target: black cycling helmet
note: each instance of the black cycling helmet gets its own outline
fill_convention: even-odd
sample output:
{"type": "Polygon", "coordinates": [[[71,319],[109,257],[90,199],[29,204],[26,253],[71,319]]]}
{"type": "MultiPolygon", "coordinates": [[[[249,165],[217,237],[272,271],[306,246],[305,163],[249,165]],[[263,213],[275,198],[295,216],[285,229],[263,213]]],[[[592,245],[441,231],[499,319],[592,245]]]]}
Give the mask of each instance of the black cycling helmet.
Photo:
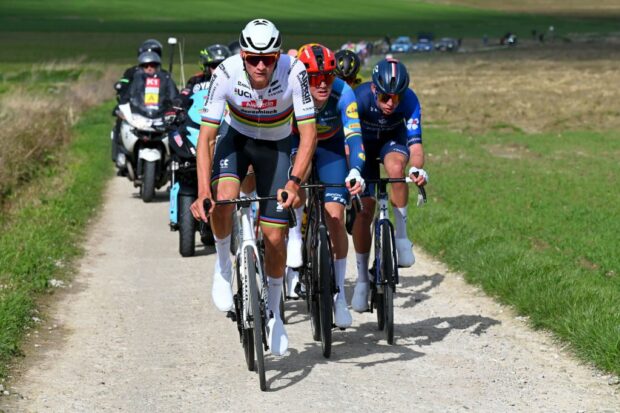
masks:
{"type": "Polygon", "coordinates": [[[379,93],[392,94],[396,95],[404,92],[409,87],[409,76],[406,67],[398,61],[394,59],[384,59],[375,66],[372,73],[372,81],[379,93]]]}
{"type": "Polygon", "coordinates": [[[216,44],[203,49],[200,52],[199,60],[199,64],[201,68],[204,73],[208,73],[208,67],[215,68],[228,57],[230,56],[230,52],[227,47],[222,45],[216,44]]]}
{"type": "Polygon", "coordinates": [[[359,72],[361,67],[361,61],[358,55],[354,52],[350,50],[340,50],[335,53],[336,63],[336,67],[335,72],[337,76],[343,79],[355,78],[359,72]]]}
{"type": "Polygon", "coordinates": [[[148,39],[142,43],[138,49],[138,56],[143,53],[149,51],[150,51],[157,53],[161,58],[163,48],[161,43],[158,41],[154,39],[148,39]]]}
{"type": "Polygon", "coordinates": [[[235,40],[228,45],[228,48],[231,53],[231,55],[235,55],[240,53],[241,49],[241,47],[239,41],[235,40]]]}
{"type": "Polygon", "coordinates": [[[138,56],[138,62],[141,66],[142,65],[150,63],[155,63],[159,65],[161,64],[161,59],[159,55],[155,52],[153,51],[145,51],[138,56]]]}

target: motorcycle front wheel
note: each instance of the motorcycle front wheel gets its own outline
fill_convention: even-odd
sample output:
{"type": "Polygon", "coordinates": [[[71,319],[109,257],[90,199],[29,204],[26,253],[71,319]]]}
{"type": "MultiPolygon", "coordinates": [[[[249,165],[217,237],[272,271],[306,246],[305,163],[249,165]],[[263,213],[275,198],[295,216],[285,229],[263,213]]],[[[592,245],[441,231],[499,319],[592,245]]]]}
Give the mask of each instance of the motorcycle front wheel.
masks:
{"type": "Polygon", "coordinates": [[[142,200],[146,203],[150,202],[154,199],[155,193],[156,167],[157,167],[156,162],[152,161],[144,161],[144,165],[143,170],[144,170],[141,189],[141,196],[142,200]]]}

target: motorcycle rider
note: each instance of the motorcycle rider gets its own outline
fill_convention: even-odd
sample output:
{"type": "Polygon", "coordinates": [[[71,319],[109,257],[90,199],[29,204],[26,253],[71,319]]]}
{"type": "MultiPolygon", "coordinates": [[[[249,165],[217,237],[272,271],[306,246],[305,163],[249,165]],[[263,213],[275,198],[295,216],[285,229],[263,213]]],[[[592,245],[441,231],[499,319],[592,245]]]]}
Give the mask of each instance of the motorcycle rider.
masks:
{"type": "MultiPolygon", "coordinates": [[[[116,82],[114,86],[116,93],[117,103],[120,101],[121,96],[125,94],[132,80],[135,73],[140,69],[140,64],[129,67],[125,70],[121,78],[116,82]]],[[[119,152],[120,138],[120,130],[123,119],[117,104],[112,112],[112,115],[116,117],[115,125],[112,131],[112,161],[117,163],[117,157],[119,152]]],[[[155,39],[147,39],[137,48],[137,56],[139,56],[143,53],[149,51],[157,53],[161,58],[163,49],[161,43],[155,39]]],[[[123,174],[124,170],[119,168],[119,173],[123,174]]]]}
{"type": "MultiPolygon", "coordinates": [[[[282,356],[288,349],[288,337],[278,310],[281,296],[286,257],[285,235],[287,231],[288,215],[286,209],[296,202],[300,183],[310,163],[316,142],[316,131],[314,107],[308,84],[307,74],[303,64],[287,55],[280,55],[281,36],[274,24],[266,19],[256,19],[249,22],[242,31],[239,40],[242,51],[223,62],[213,74],[208,100],[203,111],[197,151],[197,163],[199,186],[199,197],[191,207],[194,218],[208,221],[203,205],[205,199],[228,199],[237,197],[249,164],[254,167],[258,196],[266,196],[277,192],[279,201],[261,202],[259,219],[265,244],[265,272],[269,282],[267,304],[272,316],[267,325],[269,346],[273,354],[282,356]],[[300,143],[295,164],[290,173],[290,121],[294,114],[300,133],[300,143]],[[226,104],[229,109],[224,121],[228,124],[228,132],[215,140],[226,104]],[[285,202],[281,195],[284,189],[289,195],[285,202]]],[[[217,256],[213,278],[212,299],[220,311],[228,311],[233,307],[232,290],[232,264],[229,252],[232,226],[232,206],[214,206],[211,211],[211,224],[215,236],[217,256]]]]}
{"type": "MultiPolygon", "coordinates": [[[[346,258],[348,250],[348,240],[344,222],[344,212],[350,194],[355,195],[361,193],[364,188],[364,181],[361,174],[365,159],[354,91],[344,81],[335,76],[336,61],[334,53],[327,47],[314,43],[304,45],[299,49],[298,58],[307,68],[311,93],[314,101],[317,120],[318,142],[313,161],[313,166],[320,182],[327,183],[346,183],[347,187],[327,187],[325,191],[325,217],[332,245],[336,283],[339,291],[334,300],[335,325],[341,328],[350,327],[352,320],[347,305],[344,282],[346,273],[346,258]],[[349,166],[345,152],[345,144],[349,147],[351,154],[349,166]],[[351,188],[351,180],[357,181],[351,188]]],[[[287,263],[289,270],[287,276],[289,294],[293,294],[298,276],[292,269],[302,266],[302,249],[301,232],[303,205],[295,209],[297,218],[297,226],[290,229],[287,247],[287,263]]],[[[293,128],[293,157],[296,152],[297,129],[294,123],[293,128]]],[[[302,198],[305,191],[300,191],[302,198]]]]}
{"type": "MultiPolygon", "coordinates": [[[[402,178],[408,161],[410,165],[408,174],[417,186],[423,186],[428,180],[428,174],[423,170],[424,162],[424,153],[422,143],[421,110],[420,103],[415,93],[409,87],[409,75],[405,66],[395,59],[384,59],[375,66],[372,73],[372,81],[364,83],[355,89],[364,146],[367,158],[361,173],[365,180],[376,179],[380,176],[378,157],[383,164],[387,175],[391,178],[402,178]]],[[[356,254],[358,277],[352,300],[352,307],[355,311],[362,312],[367,310],[369,285],[368,262],[372,238],[371,229],[376,201],[370,197],[374,195],[374,184],[369,184],[362,196],[363,210],[357,214],[353,226],[353,238],[356,254]]],[[[391,185],[391,201],[393,208],[395,227],[395,235],[398,263],[399,267],[410,267],[415,261],[411,242],[407,236],[407,214],[408,186],[404,182],[391,185]]]]}

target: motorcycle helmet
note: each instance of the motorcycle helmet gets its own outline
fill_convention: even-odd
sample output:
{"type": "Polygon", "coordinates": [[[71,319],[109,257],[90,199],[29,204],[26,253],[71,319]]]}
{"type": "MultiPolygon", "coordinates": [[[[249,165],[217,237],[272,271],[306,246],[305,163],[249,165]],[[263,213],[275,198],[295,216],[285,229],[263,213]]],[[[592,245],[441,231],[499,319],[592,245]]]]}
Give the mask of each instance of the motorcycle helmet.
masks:
{"type": "Polygon", "coordinates": [[[264,19],[256,19],[249,22],[240,34],[239,41],[242,51],[259,54],[279,53],[282,41],[279,31],[271,21],[264,19]]]}
{"type": "Polygon", "coordinates": [[[163,48],[161,43],[158,41],[154,39],[148,39],[145,41],[139,46],[138,51],[138,56],[143,53],[147,51],[151,51],[157,53],[161,58],[163,48]]]}
{"type": "Polygon", "coordinates": [[[400,95],[409,87],[409,76],[406,67],[398,61],[394,59],[384,59],[375,66],[372,73],[372,82],[379,93],[394,95],[400,95]]]}
{"type": "Polygon", "coordinates": [[[162,64],[161,63],[161,59],[159,55],[155,52],[151,51],[145,51],[139,55],[138,60],[139,65],[143,65],[149,63],[155,63],[158,65],[162,64]]]}

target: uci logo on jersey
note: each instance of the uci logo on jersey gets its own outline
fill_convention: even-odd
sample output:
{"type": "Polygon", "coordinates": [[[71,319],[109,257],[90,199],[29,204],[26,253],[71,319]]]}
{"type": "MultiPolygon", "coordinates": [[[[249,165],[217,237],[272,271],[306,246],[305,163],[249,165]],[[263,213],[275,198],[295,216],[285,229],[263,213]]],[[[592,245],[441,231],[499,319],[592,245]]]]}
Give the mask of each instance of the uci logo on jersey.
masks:
{"type": "Polygon", "coordinates": [[[234,90],[235,94],[239,95],[239,96],[247,98],[251,98],[252,97],[249,91],[242,90],[238,88],[235,88],[234,90]]]}

